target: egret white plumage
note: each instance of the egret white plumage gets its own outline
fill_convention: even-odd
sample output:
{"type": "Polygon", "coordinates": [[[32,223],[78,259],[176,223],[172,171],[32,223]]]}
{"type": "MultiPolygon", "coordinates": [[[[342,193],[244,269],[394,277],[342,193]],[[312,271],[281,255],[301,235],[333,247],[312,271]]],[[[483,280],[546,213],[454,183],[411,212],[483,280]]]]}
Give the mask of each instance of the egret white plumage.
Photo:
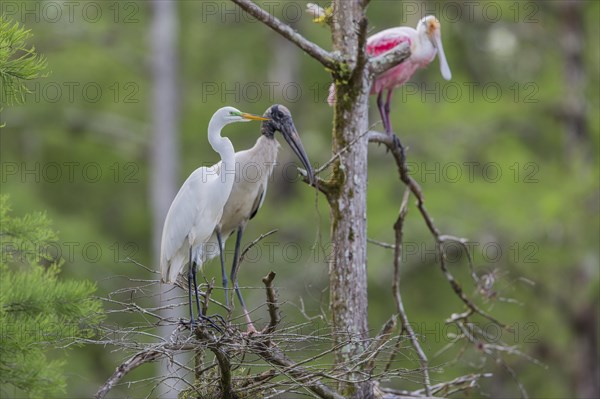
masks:
{"type": "Polygon", "coordinates": [[[247,222],[255,216],[263,203],[267,188],[269,178],[276,163],[279,145],[274,136],[275,132],[280,132],[306,169],[309,180],[312,184],[314,177],[314,173],[301,141],[289,110],[283,105],[275,104],[268,108],[263,115],[266,119],[261,125],[261,135],[253,147],[235,154],[236,176],[231,193],[224,207],[222,216],[209,242],[216,244],[211,246],[221,248],[220,255],[222,276],[226,297],[226,305],[228,305],[228,280],[224,265],[223,248],[225,240],[232,234],[237,231],[233,262],[230,277],[246,319],[249,331],[255,331],[248,313],[236,279],[241,239],[247,222]]]}
{"type": "MultiPolygon", "coordinates": [[[[394,88],[407,82],[417,69],[425,67],[432,62],[437,54],[439,58],[441,74],[445,80],[451,80],[451,72],[446,59],[441,40],[441,28],[439,20],[430,14],[419,21],[416,29],[409,27],[398,27],[387,29],[370,36],[367,40],[367,53],[371,56],[381,55],[406,42],[410,45],[411,55],[401,63],[378,76],[371,87],[371,94],[377,94],[377,104],[386,132],[391,133],[392,129],[389,115],[391,99],[394,88]],[[387,93],[385,104],[383,100],[383,94],[386,89],[387,93]]],[[[335,85],[331,84],[328,101],[331,106],[335,101],[335,85]]]]}
{"type": "Polygon", "coordinates": [[[170,206],[163,229],[160,260],[161,282],[174,283],[186,264],[189,264],[188,275],[189,305],[191,325],[194,324],[192,305],[192,282],[196,298],[196,303],[199,317],[203,318],[200,307],[196,279],[196,260],[201,258],[205,250],[204,246],[208,242],[221,218],[224,207],[230,195],[235,180],[235,154],[233,146],[229,139],[220,135],[223,127],[233,122],[246,122],[252,120],[266,120],[266,118],[244,113],[232,107],[223,107],[215,112],[208,125],[208,139],[211,146],[221,157],[221,162],[209,167],[199,167],[187,178],[170,206]]]}

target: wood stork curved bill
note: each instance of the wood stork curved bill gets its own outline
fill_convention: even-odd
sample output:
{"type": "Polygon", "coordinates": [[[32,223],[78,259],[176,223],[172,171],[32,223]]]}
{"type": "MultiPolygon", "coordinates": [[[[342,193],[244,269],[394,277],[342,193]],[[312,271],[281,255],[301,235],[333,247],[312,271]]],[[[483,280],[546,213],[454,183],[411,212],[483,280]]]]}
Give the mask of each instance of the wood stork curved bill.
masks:
{"type": "MultiPolygon", "coordinates": [[[[235,154],[236,172],[236,178],[232,190],[214,234],[210,240],[214,245],[210,248],[219,248],[221,264],[222,279],[226,297],[226,305],[229,305],[227,289],[228,282],[222,250],[226,239],[237,230],[237,234],[232,267],[230,277],[239,300],[250,332],[255,331],[247,311],[246,306],[237,283],[237,269],[239,262],[241,239],[247,222],[254,217],[262,205],[264,200],[269,179],[277,160],[278,150],[280,146],[275,137],[275,132],[280,132],[293,151],[306,169],[308,178],[311,186],[314,180],[314,172],[297,131],[290,112],[284,105],[276,104],[268,108],[263,115],[267,120],[261,123],[261,135],[253,147],[235,154]]],[[[213,253],[211,257],[217,255],[213,253]]]]}
{"type": "Polygon", "coordinates": [[[196,266],[194,260],[198,257],[198,253],[204,251],[203,246],[208,242],[221,218],[224,207],[230,195],[235,179],[235,154],[233,146],[229,139],[220,135],[223,127],[231,123],[255,120],[266,120],[266,118],[244,113],[232,107],[223,107],[215,112],[208,125],[208,139],[211,146],[221,157],[221,162],[210,167],[199,167],[187,178],[174,199],[167,214],[162,233],[160,261],[161,282],[174,283],[186,264],[189,264],[188,275],[189,305],[191,325],[194,325],[192,306],[192,281],[196,297],[196,303],[199,317],[203,318],[200,307],[196,279],[196,266]]]}

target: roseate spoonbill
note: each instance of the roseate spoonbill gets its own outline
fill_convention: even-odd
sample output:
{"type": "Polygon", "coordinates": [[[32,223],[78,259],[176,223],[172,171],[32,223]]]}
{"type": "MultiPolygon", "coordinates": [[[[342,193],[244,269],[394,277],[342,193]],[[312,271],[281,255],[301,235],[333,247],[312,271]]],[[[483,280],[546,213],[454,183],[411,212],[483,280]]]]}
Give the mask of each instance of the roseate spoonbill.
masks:
{"type": "MultiPolygon", "coordinates": [[[[411,51],[410,57],[400,64],[388,70],[377,77],[372,85],[370,94],[377,94],[377,104],[386,132],[391,133],[392,129],[389,116],[392,93],[394,88],[407,82],[417,69],[422,68],[430,64],[438,53],[442,77],[447,80],[451,80],[451,72],[445,56],[442,44],[440,23],[436,17],[430,15],[423,18],[418,22],[416,30],[410,27],[399,27],[387,29],[375,34],[367,39],[367,51],[370,56],[376,56],[384,53],[405,42],[409,43],[411,51]],[[386,100],[383,104],[383,90],[387,90],[386,100]]],[[[335,87],[332,83],[328,100],[331,106],[335,101],[335,87]]]]}
{"type": "Polygon", "coordinates": [[[211,167],[199,167],[189,176],[180,189],[170,207],[163,228],[160,259],[161,281],[167,283],[174,283],[185,265],[189,262],[188,279],[190,321],[191,327],[195,324],[192,307],[192,281],[194,288],[199,319],[204,319],[200,308],[196,277],[196,260],[203,247],[213,234],[223,213],[223,209],[230,195],[235,177],[235,154],[233,146],[229,139],[220,135],[223,127],[233,122],[246,122],[252,120],[267,120],[262,117],[244,113],[232,107],[223,107],[215,112],[208,125],[208,139],[211,146],[221,157],[221,162],[211,167]]]}
{"type": "MultiPolygon", "coordinates": [[[[223,252],[225,240],[237,230],[233,262],[230,277],[244,314],[249,332],[256,332],[251,321],[237,282],[237,271],[239,263],[240,247],[243,232],[248,221],[254,217],[263,204],[269,178],[276,163],[279,145],[275,138],[275,132],[280,132],[306,169],[309,180],[312,184],[314,173],[307,156],[293,121],[290,111],[283,105],[275,104],[268,108],[263,115],[266,119],[261,125],[261,135],[253,147],[235,154],[236,172],[236,178],[230,195],[224,207],[222,216],[209,242],[213,244],[206,248],[220,248],[220,256],[222,276],[222,282],[225,289],[226,301],[226,306],[229,305],[228,296],[228,280],[225,270],[223,252]]],[[[215,256],[215,252],[206,255],[210,258],[215,256]]]]}

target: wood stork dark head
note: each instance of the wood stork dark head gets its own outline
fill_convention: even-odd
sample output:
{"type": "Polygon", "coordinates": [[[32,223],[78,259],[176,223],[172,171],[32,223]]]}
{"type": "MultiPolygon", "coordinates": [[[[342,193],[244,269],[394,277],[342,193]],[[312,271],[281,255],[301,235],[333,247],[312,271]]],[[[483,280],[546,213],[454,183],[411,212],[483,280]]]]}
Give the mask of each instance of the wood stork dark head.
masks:
{"type": "Polygon", "coordinates": [[[263,115],[268,120],[262,122],[261,133],[272,140],[276,131],[279,131],[283,136],[291,148],[301,161],[306,170],[310,184],[313,185],[314,181],[314,172],[299,136],[290,112],[288,108],[279,104],[275,104],[268,108],[263,115]]]}

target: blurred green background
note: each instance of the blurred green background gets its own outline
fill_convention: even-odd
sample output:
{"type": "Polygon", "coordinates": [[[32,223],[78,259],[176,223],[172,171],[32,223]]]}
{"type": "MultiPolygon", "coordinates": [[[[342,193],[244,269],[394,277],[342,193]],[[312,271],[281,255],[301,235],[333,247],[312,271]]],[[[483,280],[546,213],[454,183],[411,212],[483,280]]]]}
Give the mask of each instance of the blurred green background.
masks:
{"type": "MultiPolygon", "coordinates": [[[[599,393],[598,339],[599,265],[599,140],[600,2],[503,2],[411,2],[372,0],[368,10],[371,33],[397,25],[415,26],[421,15],[434,14],[441,20],[444,47],[454,78],[449,82],[442,80],[437,59],[396,92],[392,105],[392,124],[408,150],[412,174],[423,187],[428,208],[442,232],[470,239],[478,272],[495,276],[494,296],[483,305],[506,324],[514,324],[515,333],[492,332],[541,362],[541,366],[514,355],[505,358],[532,397],[597,397],[599,393]]],[[[158,277],[129,262],[128,257],[154,270],[149,178],[152,119],[152,87],[150,37],[151,10],[148,3],[128,1],[3,1],[0,12],[34,32],[32,43],[48,60],[49,77],[31,82],[25,104],[9,106],[2,102],[0,141],[2,194],[9,194],[15,215],[46,209],[59,233],[58,254],[65,258],[64,277],[97,281],[100,296],[134,284],[128,278],[154,279],[158,277]]],[[[177,188],[194,168],[219,161],[206,140],[206,126],[213,111],[227,104],[258,115],[275,102],[289,107],[312,163],[318,167],[329,160],[332,110],[325,102],[330,78],[319,64],[226,1],[182,1],[177,3],[178,65],[180,120],[177,188]]],[[[290,325],[311,316],[327,313],[327,256],[329,226],[327,202],[297,180],[289,163],[297,161],[282,139],[282,150],[263,208],[246,228],[245,244],[271,229],[280,229],[251,251],[239,274],[240,286],[261,287],[260,278],[275,270],[285,324],[290,325]]],[[[437,354],[449,341],[443,320],[463,308],[435,263],[435,247],[417,211],[411,205],[405,230],[405,260],[401,286],[408,314],[421,336],[432,364],[442,369],[432,377],[440,381],[482,368],[498,374],[480,385],[490,397],[518,397],[518,387],[504,368],[470,348],[454,363],[459,348],[437,354]]],[[[381,146],[370,146],[368,209],[368,236],[373,239],[390,243],[403,189],[392,159],[381,146]]],[[[99,346],[85,346],[55,357],[67,356],[68,397],[89,397],[127,354],[99,346]]],[[[370,325],[375,332],[395,309],[391,295],[392,251],[370,243],[368,248],[370,325]]],[[[301,1],[262,1],[263,6],[326,49],[330,48],[329,29],[312,23],[301,1]]],[[[252,146],[259,133],[259,124],[237,124],[223,130],[238,150],[252,146]]],[[[450,250],[450,267],[472,296],[465,257],[450,250]]],[[[149,385],[118,386],[112,397],[143,397],[149,393],[149,385]]],[[[263,290],[247,288],[244,295],[251,310],[264,304],[263,290]]],[[[114,315],[109,321],[121,326],[143,321],[134,315],[114,315]]],[[[140,379],[152,376],[156,368],[146,365],[131,377],[140,379]]],[[[217,261],[204,268],[208,278],[219,277],[217,261]]],[[[253,314],[259,326],[265,323],[266,313],[262,307],[253,314]]],[[[380,121],[372,98],[371,122],[380,121]]],[[[419,388],[409,381],[400,388],[419,388]]]]}

